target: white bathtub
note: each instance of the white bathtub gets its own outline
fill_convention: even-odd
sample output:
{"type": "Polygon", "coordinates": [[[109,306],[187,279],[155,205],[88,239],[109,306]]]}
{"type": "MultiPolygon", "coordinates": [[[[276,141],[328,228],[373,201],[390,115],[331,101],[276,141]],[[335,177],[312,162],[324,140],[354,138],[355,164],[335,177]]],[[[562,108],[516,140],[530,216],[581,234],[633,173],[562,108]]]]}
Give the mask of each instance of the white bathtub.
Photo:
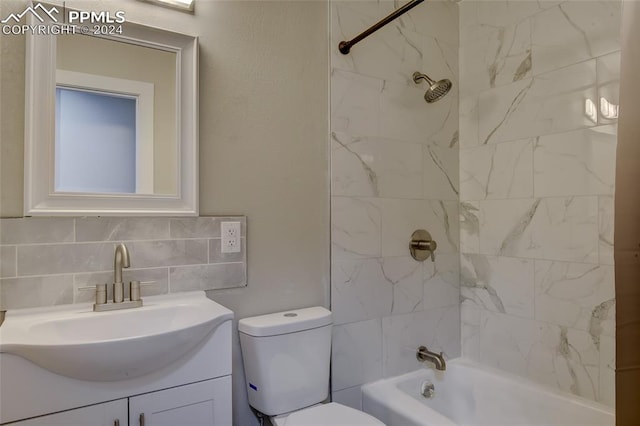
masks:
{"type": "Polygon", "coordinates": [[[463,359],[457,359],[447,363],[447,370],[442,372],[427,368],[400,376],[371,383],[363,386],[363,410],[381,420],[388,426],[480,425],[520,425],[553,426],[568,425],[616,425],[613,409],[540,386],[528,381],[463,359]],[[434,397],[427,399],[421,395],[421,385],[429,379],[435,386],[434,397]]]}

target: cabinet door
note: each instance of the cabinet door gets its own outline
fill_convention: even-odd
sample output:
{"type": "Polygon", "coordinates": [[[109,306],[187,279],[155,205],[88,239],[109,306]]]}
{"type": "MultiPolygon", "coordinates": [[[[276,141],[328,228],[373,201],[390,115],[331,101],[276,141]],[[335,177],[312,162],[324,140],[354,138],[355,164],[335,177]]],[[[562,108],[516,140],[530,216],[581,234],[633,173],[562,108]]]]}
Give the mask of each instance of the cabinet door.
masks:
{"type": "Polygon", "coordinates": [[[129,398],[129,426],[231,426],[232,420],[231,376],[214,379],[129,398]]]}
{"type": "Polygon", "coordinates": [[[127,403],[127,399],[118,400],[94,405],[67,411],[43,416],[27,420],[17,422],[11,424],[17,426],[128,426],[127,403]]]}

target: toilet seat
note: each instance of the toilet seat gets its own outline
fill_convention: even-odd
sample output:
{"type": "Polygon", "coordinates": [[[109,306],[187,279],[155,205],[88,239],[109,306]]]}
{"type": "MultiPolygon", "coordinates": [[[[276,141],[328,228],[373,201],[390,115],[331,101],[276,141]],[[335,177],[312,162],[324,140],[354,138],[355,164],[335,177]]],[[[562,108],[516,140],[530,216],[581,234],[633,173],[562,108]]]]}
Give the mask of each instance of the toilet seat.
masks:
{"type": "Polygon", "coordinates": [[[370,415],[358,410],[336,403],[329,403],[314,406],[297,411],[286,416],[273,418],[275,426],[375,426],[385,426],[382,422],[370,415]]]}

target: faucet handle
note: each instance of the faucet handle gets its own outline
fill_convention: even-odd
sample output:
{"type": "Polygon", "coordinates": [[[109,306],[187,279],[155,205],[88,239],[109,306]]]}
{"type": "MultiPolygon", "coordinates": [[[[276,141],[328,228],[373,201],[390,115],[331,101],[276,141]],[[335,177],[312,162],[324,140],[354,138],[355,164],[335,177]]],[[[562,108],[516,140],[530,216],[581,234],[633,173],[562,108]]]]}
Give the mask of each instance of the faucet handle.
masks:
{"type": "Polygon", "coordinates": [[[107,302],[107,284],[97,284],[96,286],[95,303],[97,305],[106,304],[107,302]]]}
{"type": "Polygon", "coordinates": [[[133,301],[138,301],[141,299],[140,294],[140,281],[136,280],[130,282],[130,300],[133,301]]]}

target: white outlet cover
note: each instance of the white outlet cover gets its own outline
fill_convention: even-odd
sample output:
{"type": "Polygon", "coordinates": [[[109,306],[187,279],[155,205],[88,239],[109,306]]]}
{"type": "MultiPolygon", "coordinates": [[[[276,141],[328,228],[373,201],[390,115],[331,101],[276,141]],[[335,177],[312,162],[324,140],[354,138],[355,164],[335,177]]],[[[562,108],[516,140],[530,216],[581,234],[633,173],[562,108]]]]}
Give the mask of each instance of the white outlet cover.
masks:
{"type": "Polygon", "coordinates": [[[241,226],[240,222],[221,222],[221,253],[239,253],[241,250],[241,226]]]}

